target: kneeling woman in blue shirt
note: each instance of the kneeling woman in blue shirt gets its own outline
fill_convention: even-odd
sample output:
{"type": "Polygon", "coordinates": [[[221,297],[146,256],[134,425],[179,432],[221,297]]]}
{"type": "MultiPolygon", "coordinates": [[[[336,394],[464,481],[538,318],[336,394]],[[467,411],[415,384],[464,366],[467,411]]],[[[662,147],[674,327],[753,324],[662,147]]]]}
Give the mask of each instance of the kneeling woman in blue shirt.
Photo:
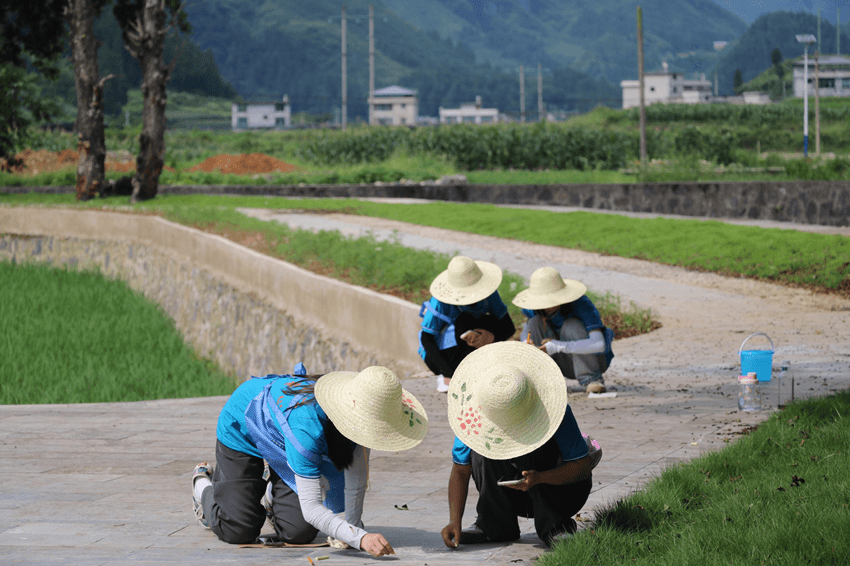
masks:
{"type": "Polygon", "coordinates": [[[272,375],[248,380],[237,388],[220,413],[217,429],[216,466],[214,472],[206,463],[198,464],[193,475],[193,498],[195,513],[200,523],[228,543],[252,543],[258,538],[267,516],[281,541],[293,544],[310,543],[320,530],[338,541],[376,556],[394,554],[392,547],[382,534],[365,532],[361,517],[367,481],[369,449],[392,451],[410,449],[421,442],[427,430],[427,416],[421,404],[401,386],[397,377],[390,369],[374,366],[359,372],[334,372],[319,376],[308,376],[299,363],[300,377],[272,375]],[[268,464],[268,479],[264,479],[264,459],[268,464]],[[345,510],[345,520],[334,514],[345,510]]]}

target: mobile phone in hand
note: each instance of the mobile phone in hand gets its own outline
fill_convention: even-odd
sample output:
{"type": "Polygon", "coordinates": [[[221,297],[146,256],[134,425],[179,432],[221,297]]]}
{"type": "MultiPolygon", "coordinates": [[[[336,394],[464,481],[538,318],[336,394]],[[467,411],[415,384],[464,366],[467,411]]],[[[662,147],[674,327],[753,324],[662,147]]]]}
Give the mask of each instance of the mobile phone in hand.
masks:
{"type": "Polygon", "coordinates": [[[469,330],[460,335],[461,340],[465,340],[474,336],[478,334],[476,331],[472,330],[469,330]]]}
{"type": "Polygon", "coordinates": [[[518,479],[516,480],[506,480],[497,482],[497,485],[502,486],[514,486],[519,484],[526,480],[522,479],[518,479]]]}

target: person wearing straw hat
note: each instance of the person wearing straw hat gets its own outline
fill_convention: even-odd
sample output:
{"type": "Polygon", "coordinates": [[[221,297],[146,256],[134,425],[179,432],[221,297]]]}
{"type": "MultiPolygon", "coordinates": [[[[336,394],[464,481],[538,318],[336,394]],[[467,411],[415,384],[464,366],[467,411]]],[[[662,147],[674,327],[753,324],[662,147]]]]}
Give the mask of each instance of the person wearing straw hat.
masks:
{"type": "Polygon", "coordinates": [[[368,476],[369,449],[388,451],[406,450],[421,443],[429,426],[425,410],[411,394],[402,388],[396,374],[384,367],[372,366],[358,372],[340,371],[309,377],[300,363],[295,375],[272,375],[247,380],[234,391],[222,410],[218,419],[215,471],[206,462],[196,465],[193,475],[193,507],[199,523],[216,534],[222,541],[235,544],[254,543],[268,518],[281,542],[296,545],[310,543],[321,530],[333,545],[361,549],[376,557],[395,553],[383,534],[365,532],[361,517],[368,476]],[[268,464],[268,480],[264,476],[264,459],[268,464]],[[334,514],[345,511],[345,519],[334,514]]]}
{"type": "Polygon", "coordinates": [[[438,391],[446,392],[451,378],[459,363],[471,352],[487,344],[509,339],[515,333],[515,326],[497,290],[502,280],[502,270],[493,263],[473,260],[463,255],[451,258],[447,268],[434,279],[430,287],[432,298],[423,304],[419,314],[424,318],[421,324],[419,353],[427,366],[436,375],[438,391]]]}
{"type": "Polygon", "coordinates": [[[570,536],[577,528],[573,517],[586,503],[592,484],[592,470],[601,457],[601,450],[591,454],[589,450],[592,441],[583,436],[568,404],[567,389],[559,367],[550,357],[531,345],[522,342],[510,341],[486,346],[470,354],[457,368],[448,392],[448,419],[456,436],[452,453],[453,463],[448,486],[450,522],[441,532],[444,543],[451,548],[464,544],[511,541],[521,536],[517,516],[533,518],[537,535],[547,545],[570,536]],[[480,495],[476,504],[477,517],[473,525],[463,531],[462,520],[471,476],[480,495]]]}
{"type": "Polygon", "coordinates": [[[580,389],[589,393],[601,393],[607,391],[602,374],[607,370],[614,355],[610,345],[615,334],[604,325],[596,307],[586,295],[587,287],[579,281],[562,278],[558,271],[551,267],[541,267],[532,274],[529,287],[516,295],[512,302],[523,310],[528,319],[521,334],[521,339],[540,348],[555,360],[566,378],[578,380],[580,389]]]}

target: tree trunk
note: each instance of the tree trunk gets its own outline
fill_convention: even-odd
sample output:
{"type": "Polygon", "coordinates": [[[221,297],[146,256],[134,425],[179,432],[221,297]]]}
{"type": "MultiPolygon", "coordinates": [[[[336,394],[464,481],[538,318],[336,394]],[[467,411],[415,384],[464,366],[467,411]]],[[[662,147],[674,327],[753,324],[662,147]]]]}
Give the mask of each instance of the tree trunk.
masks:
{"type": "Polygon", "coordinates": [[[79,158],[77,167],[76,194],[77,200],[89,200],[95,196],[104,183],[106,149],[105,151],[104,120],[102,101],[103,84],[109,77],[100,80],[96,53],[101,43],[94,34],[93,25],[95,10],[92,0],[69,0],[64,9],[66,19],[70,29],[71,56],[74,67],[77,102],[77,112],[76,129],[78,133],[78,148],[79,158]]]}
{"type": "Polygon", "coordinates": [[[166,91],[166,84],[173,69],[173,64],[167,65],[163,62],[164,39],[168,30],[165,3],[161,0],[145,0],[143,11],[139,14],[132,40],[132,45],[127,45],[131,52],[139,62],[143,75],[142,89],[143,99],[143,126],[139,139],[140,147],[136,162],[136,173],[132,179],[133,190],[131,202],[154,198],[157,194],[159,177],[163,169],[165,148],[164,139],[166,120],[165,112],[167,96],[166,91]]]}

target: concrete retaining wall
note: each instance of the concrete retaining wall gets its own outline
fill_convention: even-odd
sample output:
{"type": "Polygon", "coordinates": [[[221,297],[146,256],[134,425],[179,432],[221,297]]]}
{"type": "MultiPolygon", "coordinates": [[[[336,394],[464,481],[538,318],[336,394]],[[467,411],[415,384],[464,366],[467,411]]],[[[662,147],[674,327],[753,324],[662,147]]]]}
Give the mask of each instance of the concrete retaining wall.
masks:
{"type": "Polygon", "coordinates": [[[134,289],[161,306],[198,354],[216,360],[222,368],[241,377],[289,372],[301,360],[312,374],[342,369],[357,371],[372,364],[391,367],[401,378],[427,370],[416,353],[419,322],[418,305],[317,275],[287,263],[263,255],[225,239],[153,217],[108,212],[0,207],[0,258],[19,262],[42,261],[79,269],[92,268],[127,282],[134,289]]]}
{"type": "MultiPolygon", "coordinates": [[[[838,181],[756,181],[752,182],[701,182],[622,184],[518,185],[443,185],[425,184],[256,186],[161,186],[162,194],[227,194],[305,197],[368,198],[412,198],[482,203],[567,206],[592,209],[725,218],[740,218],[785,221],[807,224],[838,226],[850,226],[850,183],[838,181]]],[[[3,187],[0,192],[74,192],[74,187],[3,187]]]]}

